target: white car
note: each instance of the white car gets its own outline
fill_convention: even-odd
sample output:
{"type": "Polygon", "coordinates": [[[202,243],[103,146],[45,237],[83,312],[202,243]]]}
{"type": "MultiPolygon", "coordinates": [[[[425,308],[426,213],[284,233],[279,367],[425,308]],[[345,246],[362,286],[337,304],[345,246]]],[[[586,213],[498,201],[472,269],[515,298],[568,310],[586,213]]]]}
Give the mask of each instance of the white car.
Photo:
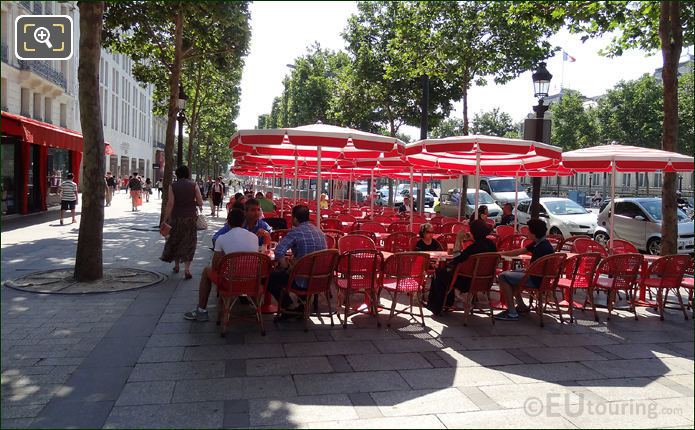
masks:
{"type": "MultiPolygon", "coordinates": [[[[485,177],[480,179],[480,189],[488,193],[498,205],[502,206],[506,203],[510,203],[514,206],[515,198],[515,183],[518,179],[514,177],[485,177]]],[[[530,198],[522,186],[518,185],[517,184],[516,201],[522,201],[530,198]]]]}
{"type": "MultiPolygon", "coordinates": [[[[615,200],[616,209],[614,227],[615,238],[629,241],[639,249],[653,255],[660,255],[661,249],[661,228],[662,210],[660,198],[619,198],[615,200]]],[[[677,229],[678,234],[677,249],[677,254],[691,254],[695,249],[694,243],[695,229],[693,222],[682,210],[677,209],[678,224],[677,229]]],[[[610,219],[612,206],[609,201],[602,205],[598,218],[599,226],[595,234],[595,240],[601,243],[607,243],[609,239],[610,219]]]]}
{"type": "MultiPolygon", "coordinates": [[[[582,235],[593,236],[597,227],[597,216],[584,208],[572,200],[565,198],[540,198],[541,209],[539,213],[539,218],[545,221],[549,234],[561,235],[565,238],[578,235],[582,235]]],[[[517,208],[517,215],[519,224],[526,224],[530,218],[530,213],[531,199],[520,202],[517,208]]]]}

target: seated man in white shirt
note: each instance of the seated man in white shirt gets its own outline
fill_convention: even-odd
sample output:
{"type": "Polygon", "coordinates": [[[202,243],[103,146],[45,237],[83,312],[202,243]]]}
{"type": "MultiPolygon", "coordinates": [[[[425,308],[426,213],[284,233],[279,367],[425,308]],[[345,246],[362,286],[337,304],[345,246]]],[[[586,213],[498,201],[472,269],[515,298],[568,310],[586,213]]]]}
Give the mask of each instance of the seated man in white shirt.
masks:
{"type": "Polygon", "coordinates": [[[258,252],[258,236],[241,227],[245,220],[245,213],[239,209],[233,209],[228,213],[227,222],[231,228],[228,232],[218,237],[215,243],[214,252],[210,266],[205,267],[202,273],[199,288],[199,302],[196,310],[184,313],[184,318],[188,320],[201,321],[209,321],[207,308],[207,304],[211,290],[211,283],[218,284],[218,269],[224,255],[235,252],[258,252]]]}

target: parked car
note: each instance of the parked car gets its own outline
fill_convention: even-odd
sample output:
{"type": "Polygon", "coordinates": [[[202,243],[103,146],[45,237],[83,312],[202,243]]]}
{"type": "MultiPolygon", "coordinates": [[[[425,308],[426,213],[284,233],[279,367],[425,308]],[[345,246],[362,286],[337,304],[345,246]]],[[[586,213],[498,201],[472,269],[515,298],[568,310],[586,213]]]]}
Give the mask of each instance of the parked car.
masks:
{"type": "MultiPolygon", "coordinates": [[[[437,212],[444,216],[451,217],[457,217],[458,215],[461,193],[459,189],[452,189],[446,193],[442,193],[435,212],[437,212]]],[[[494,202],[492,198],[487,192],[480,190],[479,195],[479,205],[486,205],[488,208],[488,216],[498,222],[500,220],[502,211],[500,207],[494,202]]],[[[468,217],[474,212],[475,194],[475,189],[469,188],[467,191],[467,202],[465,213],[461,215],[468,217]]]]}
{"type": "MultiPolygon", "coordinates": [[[[574,201],[566,198],[560,198],[553,197],[549,198],[539,198],[541,209],[538,216],[547,224],[549,234],[560,234],[565,238],[578,235],[584,235],[593,236],[597,227],[597,216],[586,209],[574,201]]],[[[527,199],[518,204],[516,213],[519,224],[526,224],[530,218],[531,199],[527,199]]]]}
{"type": "MultiPolygon", "coordinates": [[[[614,232],[616,238],[626,240],[632,243],[640,250],[653,255],[659,255],[661,251],[661,226],[662,214],[660,198],[620,198],[615,200],[615,207],[614,232]]],[[[695,227],[692,220],[681,210],[677,208],[678,226],[677,253],[682,254],[690,254],[694,252],[695,227]]],[[[598,242],[605,243],[609,242],[610,220],[612,206],[610,202],[606,202],[601,206],[598,218],[598,226],[594,236],[598,242]]]]}
{"type": "MultiPolygon", "coordinates": [[[[399,206],[403,204],[404,197],[408,196],[410,191],[409,184],[399,184],[397,188],[394,201],[394,205],[399,206]]],[[[427,189],[425,192],[425,206],[430,208],[434,206],[435,198],[427,189]]],[[[415,196],[414,202],[417,206],[417,200],[419,196],[419,190],[417,187],[413,187],[413,192],[415,196]]]]}
{"type": "MultiPolygon", "coordinates": [[[[515,183],[518,179],[514,177],[483,177],[480,181],[480,189],[488,193],[499,206],[503,206],[506,203],[510,203],[514,204],[515,200],[515,183]]],[[[525,190],[517,185],[518,193],[518,201],[530,199],[525,190]]]]}

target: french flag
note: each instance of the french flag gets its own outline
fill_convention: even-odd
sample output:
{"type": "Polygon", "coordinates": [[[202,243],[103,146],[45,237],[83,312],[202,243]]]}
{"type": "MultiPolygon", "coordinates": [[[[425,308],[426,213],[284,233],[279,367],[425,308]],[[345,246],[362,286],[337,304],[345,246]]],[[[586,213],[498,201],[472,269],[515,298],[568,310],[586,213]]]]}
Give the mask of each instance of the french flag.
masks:
{"type": "Polygon", "coordinates": [[[568,54],[567,52],[563,51],[563,61],[574,62],[576,61],[576,59],[568,54]]]}

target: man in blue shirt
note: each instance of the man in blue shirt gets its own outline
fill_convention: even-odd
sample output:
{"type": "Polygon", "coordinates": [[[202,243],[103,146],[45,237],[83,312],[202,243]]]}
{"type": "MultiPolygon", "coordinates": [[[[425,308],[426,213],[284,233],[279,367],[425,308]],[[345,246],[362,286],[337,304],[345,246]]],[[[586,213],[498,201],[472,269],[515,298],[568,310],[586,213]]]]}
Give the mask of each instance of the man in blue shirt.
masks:
{"type": "MultiPolygon", "coordinates": [[[[523,302],[519,285],[525,275],[525,271],[506,271],[501,273],[498,277],[501,292],[504,296],[508,305],[508,309],[496,315],[494,319],[515,321],[518,320],[518,313],[525,313],[530,310],[523,302]],[[514,306],[514,297],[516,300],[516,309],[514,306]]],[[[527,224],[530,232],[530,238],[535,241],[526,247],[499,253],[502,255],[513,256],[521,255],[528,252],[532,253],[531,263],[544,256],[552,254],[556,251],[546,238],[547,228],[545,222],[537,218],[529,219],[527,224]]],[[[527,287],[535,288],[539,288],[541,279],[532,275],[528,280],[527,287]]]]}
{"type": "MultiPolygon", "coordinates": [[[[286,287],[289,279],[289,274],[287,270],[290,266],[286,256],[287,251],[291,248],[294,259],[298,259],[310,253],[323,250],[327,248],[326,240],[324,234],[314,223],[310,222],[309,213],[309,208],[304,205],[296,205],[292,211],[292,220],[294,228],[287,233],[280,241],[275,248],[275,258],[278,262],[279,270],[272,273],[269,280],[268,289],[279,303],[282,290],[286,287]]],[[[293,303],[292,299],[286,294],[283,300],[282,307],[289,310],[293,303]]],[[[306,289],[306,279],[300,279],[295,282],[294,288],[301,289],[306,289]]],[[[301,311],[304,304],[300,304],[296,310],[301,311]]]]}
{"type": "Polygon", "coordinates": [[[259,237],[259,246],[263,245],[264,239],[273,229],[261,218],[261,212],[260,203],[255,199],[248,199],[245,204],[245,211],[246,219],[244,224],[242,227],[255,234],[259,237]]]}

